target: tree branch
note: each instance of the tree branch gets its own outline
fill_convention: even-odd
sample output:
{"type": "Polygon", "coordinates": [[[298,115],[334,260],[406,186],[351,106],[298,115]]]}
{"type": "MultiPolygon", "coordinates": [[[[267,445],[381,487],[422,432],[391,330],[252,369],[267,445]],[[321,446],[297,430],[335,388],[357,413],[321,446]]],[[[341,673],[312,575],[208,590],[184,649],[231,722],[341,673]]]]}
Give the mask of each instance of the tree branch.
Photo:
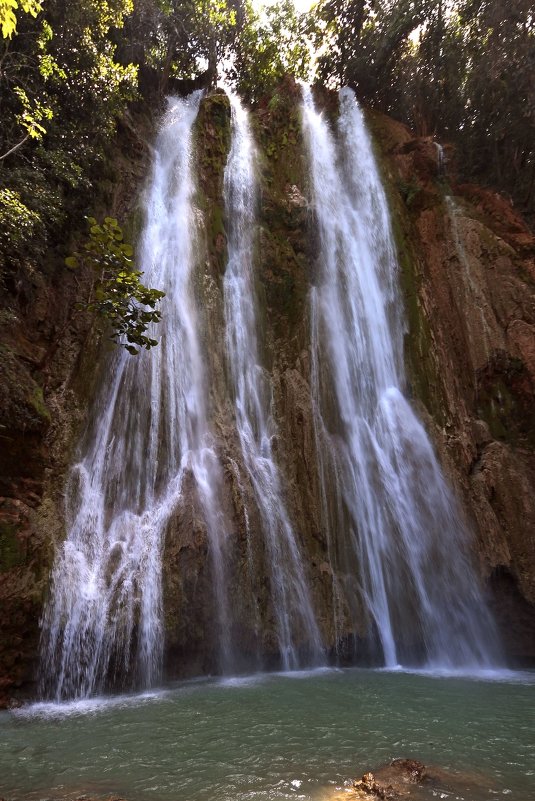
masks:
{"type": "Polygon", "coordinates": [[[23,145],[28,138],[29,138],[30,134],[28,133],[19,143],[14,146],[4,154],[0,157],[0,161],[4,159],[8,156],[10,155],[23,145]]]}

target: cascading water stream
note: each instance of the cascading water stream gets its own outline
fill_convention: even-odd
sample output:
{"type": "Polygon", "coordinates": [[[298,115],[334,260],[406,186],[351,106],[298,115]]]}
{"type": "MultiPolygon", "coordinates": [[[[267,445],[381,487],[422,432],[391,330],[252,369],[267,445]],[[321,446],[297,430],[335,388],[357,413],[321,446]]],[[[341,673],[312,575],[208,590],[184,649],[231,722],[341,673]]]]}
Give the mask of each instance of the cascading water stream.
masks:
{"type": "MultiPolygon", "coordinates": [[[[256,301],[253,270],[257,197],[256,168],[257,156],[247,113],[236,96],[229,92],[232,115],[232,142],[224,177],[224,197],[228,229],[228,262],[224,278],[225,334],[228,360],[234,393],[236,426],[244,464],[259,511],[270,587],[270,596],[283,670],[323,662],[323,649],[308,588],[302,556],[286,508],[278,468],[274,457],[272,443],[277,430],[272,415],[272,393],[268,375],[260,364],[257,331],[256,301]]],[[[250,555],[252,546],[249,541],[248,550],[250,555]]]]}
{"type": "MultiPolygon", "coordinates": [[[[467,668],[487,665],[493,660],[493,629],[468,558],[465,532],[425,432],[403,396],[403,322],[388,209],[361,114],[350,90],[342,92],[337,142],[315,107],[309,90],[304,90],[304,130],[309,153],[319,249],[316,283],[311,292],[311,373],[322,509],[332,581],[332,604],[335,639],[364,638],[363,618],[375,634],[381,659],[390,667],[401,662],[467,668]]],[[[156,142],[138,262],[148,284],[164,289],[158,347],[133,358],[120,349],[114,356],[66,487],[67,540],[57,550],[42,632],[42,693],[57,700],[86,697],[114,684],[149,687],[160,680],[163,660],[162,547],[169,520],[193,489],[196,516],[205,522],[212,583],[211,596],[220,672],[231,673],[239,663],[237,612],[229,607],[231,575],[227,551],[237,564],[238,539],[230,547],[223,496],[224,481],[211,424],[210,392],[202,340],[202,305],[194,291],[193,271],[198,259],[192,132],[200,101],[200,92],[185,100],[171,100],[156,142]]],[[[274,631],[283,669],[322,664],[325,657],[301,548],[285,502],[282,477],[275,458],[272,386],[260,356],[254,265],[257,194],[257,155],[246,111],[231,92],[232,142],[223,180],[228,239],[228,262],[224,278],[225,340],[240,455],[227,458],[244,503],[247,569],[258,667],[267,637],[274,631]]]]}
{"type": "Polygon", "coordinates": [[[192,130],[202,94],[198,91],[185,100],[171,99],[155,145],[152,174],[146,197],[146,221],[138,261],[147,284],[163,289],[162,321],[153,335],[162,339],[157,347],[134,358],[120,350],[114,358],[88,430],[80,446],[80,459],[71,470],[66,493],[67,539],[58,549],[53,570],[51,594],[42,622],[42,690],[45,695],[60,699],[85,697],[101,690],[114,672],[145,688],[160,679],[163,647],[161,561],[163,538],[169,518],[180,502],[185,475],[192,473],[211,548],[214,590],[221,633],[221,662],[226,661],[229,649],[224,638],[229,629],[223,552],[225,532],[217,496],[221,476],[208,422],[206,378],[199,334],[200,321],[192,286],[192,269],[195,263],[195,218],[193,205],[192,130]]]}
{"type": "Polygon", "coordinates": [[[466,533],[426,434],[400,390],[404,383],[402,351],[404,329],[398,287],[398,272],[387,204],[362,115],[351,89],[341,90],[337,141],[315,106],[310,89],[303,87],[303,126],[310,162],[312,192],[319,244],[317,282],[311,293],[312,345],[312,378],[323,500],[329,540],[329,554],[334,573],[333,594],[337,630],[344,630],[343,607],[356,618],[350,563],[357,572],[360,614],[363,610],[378,641],[380,656],[386,666],[415,663],[447,667],[483,667],[495,660],[495,632],[467,554],[466,533]],[[348,541],[342,546],[340,534],[348,530],[348,541]]]}

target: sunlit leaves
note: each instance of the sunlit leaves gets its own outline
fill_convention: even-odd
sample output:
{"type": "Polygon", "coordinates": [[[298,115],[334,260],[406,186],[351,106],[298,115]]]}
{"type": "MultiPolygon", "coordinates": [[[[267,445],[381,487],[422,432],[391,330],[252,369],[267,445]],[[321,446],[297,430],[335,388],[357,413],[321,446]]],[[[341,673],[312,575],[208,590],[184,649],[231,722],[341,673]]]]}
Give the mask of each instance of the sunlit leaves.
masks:
{"type": "Polygon", "coordinates": [[[232,60],[228,73],[231,79],[248,99],[255,100],[262,95],[273,90],[286,74],[291,74],[297,78],[307,78],[310,64],[310,51],[305,34],[306,22],[305,18],[297,14],[292,0],[279,0],[267,7],[261,15],[257,15],[249,4],[246,8],[246,18],[237,36],[232,60]]]}
{"type": "Polygon", "coordinates": [[[123,232],[117,220],[107,216],[101,224],[95,218],[89,217],[87,221],[89,226],[89,235],[79,252],[66,258],[65,263],[69,269],[76,269],[82,265],[90,267],[97,276],[93,296],[84,307],[104,319],[112,328],[112,339],[127,349],[129,353],[136,355],[140,348],[149,349],[157,344],[157,340],[148,333],[152,326],[160,321],[161,313],[156,307],[165,293],[156,289],[146,287],[141,281],[142,272],[135,270],[133,266],[133,247],[124,241],[123,232]]]}
{"type": "Polygon", "coordinates": [[[11,38],[16,31],[17,25],[17,18],[15,12],[20,11],[27,13],[34,17],[42,10],[42,3],[37,0],[0,0],[0,26],[3,38],[11,38]]]}
{"type": "Polygon", "coordinates": [[[46,120],[51,120],[53,116],[52,110],[47,106],[36,99],[30,101],[25,91],[20,87],[15,87],[14,92],[21,102],[23,109],[22,113],[17,116],[18,122],[27,132],[31,139],[41,139],[46,132],[45,128],[41,123],[46,120]]]}
{"type": "Polygon", "coordinates": [[[48,50],[49,45],[53,38],[53,32],[49,23],[43,19],[41,31],[36,40],[38,51],[39,71],[45,82],[54,76],[60,80],[65,80],[67,76],[65,70],[61,68],[55,59],[48,50]]]}

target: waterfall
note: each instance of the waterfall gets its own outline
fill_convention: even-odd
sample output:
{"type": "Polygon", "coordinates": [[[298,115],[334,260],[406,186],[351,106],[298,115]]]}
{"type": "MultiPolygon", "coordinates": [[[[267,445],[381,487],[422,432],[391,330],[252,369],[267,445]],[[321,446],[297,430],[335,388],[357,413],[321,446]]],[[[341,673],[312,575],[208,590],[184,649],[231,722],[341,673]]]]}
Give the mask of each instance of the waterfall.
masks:
{"type": "Polygon", "coordinates": [[[340,91],[340,113],[336,137],[315,107],[310,88],[303,87],[303,128],[310,161],[310,177],[319,251],[315,286],[311,290],[312,352],[312,386],[324,514],[333,578],[333,605],[337,632],[357,630],[363,612],[367,617],[377,658],[390,668],[401,663],[448,667],[482,667],[494,659],[494,629],[470,561],[467,533],[426,434],[401,391],[405,383],[402,354],[404,326],[398,283],[398,269],[386,200],[361,111],[351,90],[340,91]]]}
{"type": "Polygon", "coordinates": [[[192,270],[195,263],[195,211],[193,206],[192,131],[202,94],[198,91],[185,100],[171,99],[156,141],[151,177],[145,200],[146,219],[138,261],[147,284],[163,289],[162,322],[152,335],[161,339],[158,346],[133,358],[120,349],[114,357],[86,433],[79,447],[79,460],[71,469],[66,490],[67,539],[57,550],[52,576],[51,594],[42,620],[42,692],[57,699],[84,697],[103,689],[109,676],[128,677],[133,684],[149,687],[161,678],[163,642],[161,567],[163,538],[170,515],[181,501],[185,476],[192,475],[211,547],[214,590],[221,634],[221,662],[227,658],[228,611],[223,553],[225,532],[217,496],[221,479],[205,403],[208,395],[200,337],[200,319],[192,285],[192,270]]]}
{"type": "MultiPolygon", "coordinates": [[[[272,413],[273,398],[269,377],[260,362],[259,351],[256,295],[253,269],[257,196],[258,192],[256,181],[257,156],[247,113],[237,97],[229,91],[232,119],[232,134],[231,147],[224,175],[224,197],[226,217],[228,221],[228,261],[224,279],[225,339],[234,396],[235,420],[243,462],[259,512],[270,591],[270,597],[282,667],[289,669],[321,662],[323,657],[322,643],[311,601],[302,556],[286,507],[279,472],[273,451],[273,440],[277,432],[272,413]]],[[[252,559],[251,532],[247,524],[248,558],[252,559]]],[[[250,573],[254,576],[254,568],[251,564],[250,573]]]]}
{"type": "Polygon", "coordinates": [[[234,673],[252,654],[259,668],[264,654],[278,652],[283,670],[322,664],[326,656],[321,631],[331,628],[342,658],[350,644],[369,649],[369,658],[392,667],[400,663],[471,667],[487,666],[493,658],[493,628],[470,563],[468,537],[425,431],[404,397],[403,340],[405,329],[388,208],[361,113],[351,91],[342,90],[336,135],[315,107],[310,90],[304,89],[303,120],[316,225],[317,257],[310,297],[312,399],[322,520],[317,522],[326,535],[326,567],[306,564],[304,548],[293,522],[276,444],[278,436],[272,382],[263,362],[255,272],[257,220],[259,159],[247,112],[231,91],[231,144],[222,182],[228,257],[220,295],[212,308],[225,311],[221,344],[204,342],[208,319],[197,274],[204,262],[193,165],[193,131],[202,94],[197,92],[185,100],[170,99],[155,144],[151,172],[144,199],[145,223],[136,258],[147,284],[165,290],[161,323],[152,330],[160,345],[133,358],[120,348],[111,357],[65,488],[66,540],[57,547],[48,602],[43,613],[41,646],[42,694],[57,700],[86,697],[114,685],[150,687],[162,679],[164,644],[162,554],[169,524],[187,504],[206,537],[203,591],[208,587],[202,632],[219,673],[234,673]],[[227,361],[228,397],[220,397],[211,387],[223,358],[227,361]],[[314,608],[310,576],[314,569],[316,595],[331,595],[331,610],[314,608]],[[236,521],[241,498],[243,524],[231,532],[229,521],[236,521]],[[215,359],[208,359],[206,347],[214,347],[215,359]]]}
{"type": "Polygon", "coordinates": [[[437,173],[438,177],[444,179],[446,175],[446,164],[443,146],[439,142],[435,141],[434,144],[437,156],[437,173]]]}

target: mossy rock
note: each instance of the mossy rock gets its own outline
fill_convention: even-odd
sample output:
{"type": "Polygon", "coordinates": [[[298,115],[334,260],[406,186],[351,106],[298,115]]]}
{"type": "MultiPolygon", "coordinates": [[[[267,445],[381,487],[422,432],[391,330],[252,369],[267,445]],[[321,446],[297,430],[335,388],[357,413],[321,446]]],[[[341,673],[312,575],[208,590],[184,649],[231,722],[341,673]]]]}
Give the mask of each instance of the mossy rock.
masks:
{"type": "Polygon", "coordinates": [[[5,346],[0,346],[0,413],[3,428],[13,431],[41,431],[47,428],[50,423],[50,413],[44,401],[42,389],[33,378],[25,364],[16,355],[11,349],[5,346]]]}
{"type": "Polygon", "coordinates": [[[390,211],[392,229],[399,263],[399,279],[405,315],[408,327],[404,342],[405,360],[412,395],[422,402],[438,424],[445,425],[445,408],[441,381],[433,354],[433,338],[430,324],[425,314],[420,301],[421,271],[414,245],[417,238],[412,227],[410,214],[387,165],[385,156],[378,150],[376,155],[381,173],[390,211]]]}
{"type": "Polygon", "coordinates": [[[253,126],[261,157],[262,184],[272,194],[280,194],[288,184],[302,184],[303,174],[304,144],[302,138],[300,91],[294,82],[286,81],[278,88],[265,108],[260,110],[253,120],[253,126]]]}
{"type": "Polygon", "coordinates": [[[226,94],[216,93],[207,96],[202,100],[194,129],[194,137],[198,159],[199,169],[199,183],[201,188],[208,197],[213,198],[221,195],[224,169],[230,148],[231,124],[230,102],[226,94]]]}
{"type": "Polygon", "coordinates": [[[15,523],[0,522],[0,573],[3,573],[15,567],[22,566],[25,562],[26,555],[24,549],[18,536],[18,527],[15,523]]]}
{"type": "Polygon", "coordinates": [[[494,438],[514,445],[535,447],[535,408],[533,404],[533,387],[531,378],[525,365],[521,359],[515,358],[503,351],[495,351],[484,368],[477,372],[477,415],[486,422],[494,438]]]}
{"type": "Polygon", "coordinates": [[[203,213],[205,224],[207,254],[213,275],[220,281],[225,269],[227,260],[227,239],[223,207],[223,180],[230,147],[231,129],[231,119],[229,98],[224,94],[214,92],[202,100],[195,126],[195,143],[198,165],[198,181],[196,197],[196,205],[203,213]]]}
{"type": "Polygon", "coordinates": [[[304,317],[304,306],[306,302],[308,283],[306,279],[306,257],[302,254],[297,254],[288,238],[274,228],[262,228],[259,245],[262,262],[259,278],[268,316],[278,335],[288,337],[304,317]]]}
{"type": "Polygon", "coordinates": [[[36,385],[33,390],[32,394],[29,398],[29,402],[39,417],[48,424],[51,422],[50,413],[45,403],[42,388],[36,385]]]}

